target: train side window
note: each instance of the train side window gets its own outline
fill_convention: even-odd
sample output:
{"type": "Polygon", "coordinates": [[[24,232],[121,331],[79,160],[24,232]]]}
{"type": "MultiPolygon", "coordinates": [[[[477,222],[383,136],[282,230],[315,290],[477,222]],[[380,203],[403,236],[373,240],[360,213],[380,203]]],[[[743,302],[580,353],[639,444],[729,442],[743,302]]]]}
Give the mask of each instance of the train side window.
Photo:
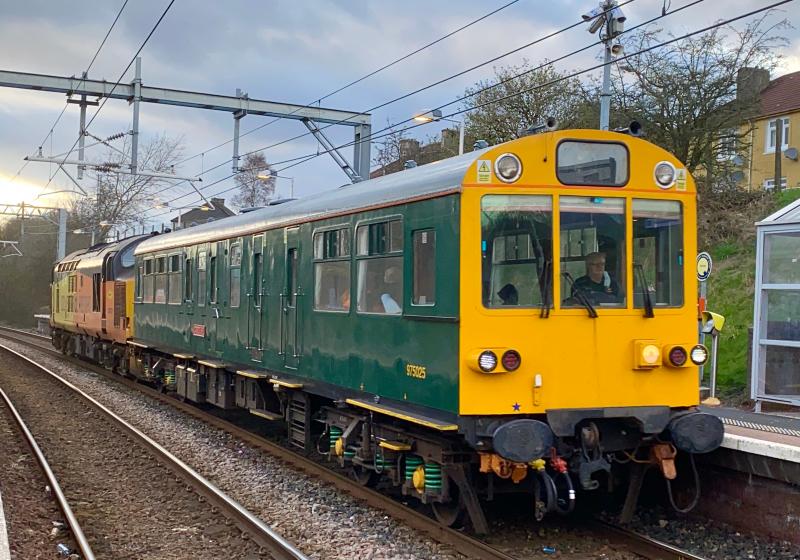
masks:
{"type": "Polygon", "coordinates": [[[144,269],[144,264],[145,263],[141,262],[136,265],[135,293],[135,297],[137,301],[141,302],[143,295],[144,269]]]}
{"type": "Polygon", "coordinates": [[[163,304],[167,303],[167,290],[168,286],[167,265],[167,256],[162,256],[155,259],[155,296],[154,303],[163,304]]]}
{"type": "Polygon", "coordinates": [[[262,303],[262,253],[258,252],[253,254],[253,283],[252,290],[254,301],[254,305],[258,308],[260,308],[262,303]]]}
{"type": "Polygon", "coordinates": [[[198,276],[198,288],[197,305],[201,307],[205,306],[207,295],[206,291],[207,279],[206,271],[207,267],[207,260],[206,251],[198,252],[197,262],[198,276]]]}
{"type": "Polygon", "coordinates": [[[412,305],[433,306],[435,302],[436,258],[436,233],[434,229],[415,231],[412,236],[413,244],[413,270],[412,293],[412,305]]]}
{"type": "Polygon", "coordinates": [[[181,254],[169,255],[169,274],[168,297],[168,304],[181,304],[181,286],[182,282],[181,271],[181,254]]]}
{"type": "Polygon", "coordinates": [[[212,256],[209,260],[208,274],[209,278],[209,302],[213,304],[217,304],[217,290],[218,286],[217,275],[217,256],[212,256]]]}
{"type": "Polygon", "coordinates": [[[186,258],[184,268],[184,287],[183,298],[184,302],[191,302],[193,298],[193,279],[192,258],[186,258]]]}
{"type": "Polygon", "coordinates": [[[314,237],[314,253],[315,261],[314,265],[315,281],[314,310],[327,311],[348,312],[350,308],[350,280],[351,276],[350,251],[350,228],[340,228],[338,229],[315,232],[314,237]]]}
{"type": "Polygon", "coordinates": [[[94,273],[92,276],[93,283],[92,288],[92,312],[101,312],[101,291],[102,281],[100,273],[94,273]]]}
{"type": "Polygon", "coordinates": [[[155,278],[154,275],[154,260],[151,258],[144,260],[144,291],[143,298],[145,303],[153,303],[155,278]]]}
{"type": "Polygon", "coordinates": [[[395,219],[380,222],[365,224],[358,227],[357,234],[357,312],[398,315],[402,314],[403,290],[403,226],[401,220],[395,219]]]}
{"type": "Polygon", "coordinates": [[[230,297],[230,306],[237,309],[240,305],[241,297],[241,243],[235,243],[230,246],[229,252],[230,260],[230,279],[229,283],[230,297]]]}
{"type": "Polygon", "coordinates": [[[549,306],[552,299],[552,197],[540,195],[485,195],[481,201],[481,213],[482,297],[483,305],[488,308],[531,307],[549,306]]]}

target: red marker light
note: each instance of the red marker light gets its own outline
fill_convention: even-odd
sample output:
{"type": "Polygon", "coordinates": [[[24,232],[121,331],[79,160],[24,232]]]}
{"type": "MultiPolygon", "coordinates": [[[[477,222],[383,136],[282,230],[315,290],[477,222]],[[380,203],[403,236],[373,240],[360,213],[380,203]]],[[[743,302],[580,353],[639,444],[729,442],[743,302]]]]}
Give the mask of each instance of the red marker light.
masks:
{"type": "Polygon", "coordinates": [[[669,359],[671,364],[677,367],[683,366],[686,362],[688,357],[687,352],[683,347],[677,346],[671,349],[669,353],[669,359]]]}
{"type": "Polygon", "coordinates": [[[513,371],[519,368],[521,361],[521,356],[517,351],[513,350],[508,350],[502,355],[501,362],[504,368],[508,371],[513,371]]]}

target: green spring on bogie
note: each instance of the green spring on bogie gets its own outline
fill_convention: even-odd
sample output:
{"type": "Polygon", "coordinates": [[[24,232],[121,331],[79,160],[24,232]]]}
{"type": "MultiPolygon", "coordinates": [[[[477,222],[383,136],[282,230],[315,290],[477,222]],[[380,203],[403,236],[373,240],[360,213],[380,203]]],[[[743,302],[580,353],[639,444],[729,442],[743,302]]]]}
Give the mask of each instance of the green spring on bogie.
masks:
{"type": "Polygon", "coordinates": [[[165,370],[163,374],[163,383],[168,386],[174,385],[176,380],[176,375],[174,371],[165,370]]]}
{"type": "Polygon", "coordinates": [[[411,481],[414,473],[419,466],[423,464],[423,459],[416,455],[405,455],[405,479],[411,481]]]}
{"type": "Polygon", "coordinates": [[[335,453],[335,449],[336,441],[342,437],[343,431],[341,428],[334,426],[329,426],[329,453],[335,453]]]}
{"type": "Polygon", "coordinates": [[[425,463],[424,467],[425,481],[425,487],[426,491],[440,492],[442,488],[442,474],[441,465],[434,463],[425,463]]]}
{"type": "Polygon", "coordinates": [[[357,448],[353,446],[347,446],[344,451],[343,455],[346,460],[352,460],[356,453],[357,448]]]}

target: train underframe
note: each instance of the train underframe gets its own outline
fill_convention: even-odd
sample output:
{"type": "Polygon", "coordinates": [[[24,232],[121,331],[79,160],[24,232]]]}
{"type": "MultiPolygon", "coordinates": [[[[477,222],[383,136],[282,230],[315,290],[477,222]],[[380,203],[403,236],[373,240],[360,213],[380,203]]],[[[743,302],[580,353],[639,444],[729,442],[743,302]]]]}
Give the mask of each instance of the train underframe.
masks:
{"type": "Polygon", "coordinates": [[[460,417],[458,432],[441,432],[348,405],[343,396],[311,394],[303,389],[302,384],[283,381],[266,373],[245,371],[232,372],[215,360],[195,360],[193,356],[162,353],[144,346],[119,344],[57,329],[53,332],[53,345],[66,354],[91,360],[117,372],[151,383],[165,391],[174,391],[179,399],[226,409],[244,409],[266,420],[284,423],[289,444],[308,451],[315,450],[346,470],[362,485],[389,487],[429,505],[438,521],[451,527],[467,520],[478,534],[489,530],[481,503],[504,493],[528,493],[533,501],[535,518],[541,519],[549,513],[569,514],[574,508],[579,493],[603,489],[613,493],[620,484],[628,484],[621,517],[624,522],[633,515],[645,470],[657,467],[668,482],[678,476],[675,461],[678,451],[689,454],[709,452],[720,445],[723,431],[721,422],[715,417],[689,409],[671,409],[664,407],[556,411],[540,417],[460,417]]]}

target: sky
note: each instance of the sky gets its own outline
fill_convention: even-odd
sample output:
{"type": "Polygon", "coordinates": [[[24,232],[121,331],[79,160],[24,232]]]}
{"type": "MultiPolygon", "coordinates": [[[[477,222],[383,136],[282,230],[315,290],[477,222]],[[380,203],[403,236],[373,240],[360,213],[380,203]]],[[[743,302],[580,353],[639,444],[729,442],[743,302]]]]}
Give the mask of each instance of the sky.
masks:
{"type": "MultiPolygon", "coordinates": [[[[370,0],[231,1],[176,0],[141,53],[143,85],[233,95],[238,87],[255,99],[298,104],[311,104],[331,92],[504,5],[511,0],[466,0],[443,2],[370,0]]],[[[578,21],[579,16],[595,6],[594,2],[519,0],[490,17],[353,86],[324,99],[322,107],[362,112],[511,50],[578,21]]],[[[125,0],[54,2],[48,0],[4,1],[0,23],[0,69],[63,76],[79,75],[85,70],[125,0]]],[[[48,194],[75,188],[64,173],[56,173],[46,191],[42,190],[55,170],[48,163],[24,163],[23,158],[41,147],[44,155],[64,153],[77,141],[78,105],[70,105],[51,135],[47,135],[67,99],[61,94],[0,87],[0,203],[32,202],[43,205],[64,205],[63,194],[48,194]]],[[[184,158],[192,157],[175,171],[184,176],[202,175],[206,198],[233,187],[232,178],[210,185],[230,174],[231,144],[211,149],[232,138],[233,119],[230,113],[142,104],[140,122],[141,142],[160,134],[181,139],[184,158]],[[229,160],[213,172],[203,171],[229,160]]],[[[89,78],[116,81],[170,0],[130,0],[89,73],[89,78]]],[[[492,77],[492,64],[372,112],[373,131],[454,100],[477,82],[492,77]]],[[[324,154],[291,169],[279,164],[278,195],[287,197],[292,181],[296,198],[306,196],[350,182],[330,156],[324,154]]],[[[721,17],[731,17],[772,3],[764,0],[707,0],[676,15],[659,20],[661,29],[679,35],[712,24],[721,17]]],[[[593,42],[584,25],[493,63],[502,66],[553,58],[593,42]]],[[[283,119],[241,138],[240,153],[256,150],[307,132],[301,122],[283,119]]],[[[124,100],[110,100],[101,110],[88,131],[102,138],[131,129],[132,109],[124,100]]],[[[305,137],[264,150],[267,162],[278,162],[321,151],[313,137],[305,137]]],[[[661,14],[663,0],[634,0],[624,7],[628,27],[661,14]]],[[[781,31],[790,43],[782,52],[783,62],[773,77],[800,69],[800,32],[792,28],[781,31]]],[[[190,207],[201,200],[185,182],[161,194],[157,202],[190,207]]],[[[559,71],[579,69],[597,64],[600,47],[556,64],[559,71]]],[[[423,140],[437,134],[448,124],[440,122],[410,130],[407,135],[423,140]]],[[[335,144],[352,141],[352,127],[334,126],[325,131],[335,144]]],[[[785,4],[770,20],[797,19],[799,2],[785,4]]],[[[242,119],[242,133],[266,123],[270,118],[250,115],[242,119]]],[[[169,221],[165,211],[153,208],[146,213],[153,224],[169,221]]],[[[103,149],[87,150],[87,160],[100,161],[103,149]]],[[[352,148],[343,148],[343,155],[352,161],[352,148]]],[[[689,1],[672,0],[672,10],[689,1]]],[[[132,70],[122,81],[132,80],[132,70]]],[[[89,119],[97,108],[89,108],[89,119]]],[[[229,199],[233,192],[219,195],[229,199]]]]}

